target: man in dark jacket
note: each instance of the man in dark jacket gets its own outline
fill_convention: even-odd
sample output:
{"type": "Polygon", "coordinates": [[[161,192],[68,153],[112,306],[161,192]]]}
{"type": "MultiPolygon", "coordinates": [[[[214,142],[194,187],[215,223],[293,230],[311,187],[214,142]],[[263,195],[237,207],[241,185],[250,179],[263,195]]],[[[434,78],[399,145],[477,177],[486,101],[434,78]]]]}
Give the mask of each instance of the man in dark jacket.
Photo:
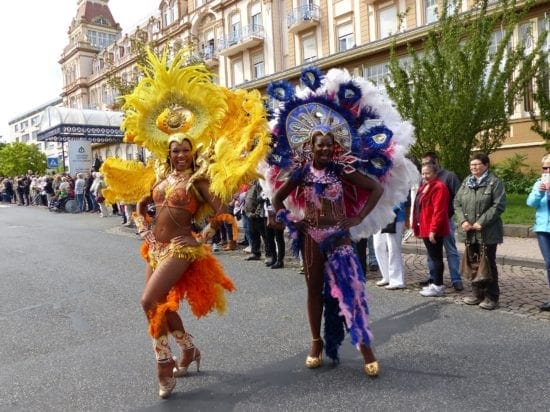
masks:
{"type": "MultiPolygon", "coordinates": [[[[262,188],[258,180],[255,180],[250,186],[247,191],[245,199],[244,210],[249,222],[249,226],[251,246],[251,254],[244,260],[261,260],[261,252],[262,238],[265,246],[266,242],[265,217],[262,194],[262,188]]],[[[266,250],[266,257],[270,256],[269,250],[266,250]]]]}

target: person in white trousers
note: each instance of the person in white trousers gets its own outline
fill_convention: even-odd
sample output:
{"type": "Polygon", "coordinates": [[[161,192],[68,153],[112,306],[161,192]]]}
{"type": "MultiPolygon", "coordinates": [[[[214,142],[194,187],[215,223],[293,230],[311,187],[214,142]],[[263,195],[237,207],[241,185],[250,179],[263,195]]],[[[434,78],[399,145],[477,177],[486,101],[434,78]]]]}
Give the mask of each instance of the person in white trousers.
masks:
{"type": "Polygon", "coordinates": [[[396,217],[394,222],[373,235],[374,249],[382,279],[376,282],[376,286],[384,287],[389,290],[405,289],[404,269],[401,252],[402,238],[405,220],[405,204],[402,203],[395,207],[394,210],[396,217]]]}

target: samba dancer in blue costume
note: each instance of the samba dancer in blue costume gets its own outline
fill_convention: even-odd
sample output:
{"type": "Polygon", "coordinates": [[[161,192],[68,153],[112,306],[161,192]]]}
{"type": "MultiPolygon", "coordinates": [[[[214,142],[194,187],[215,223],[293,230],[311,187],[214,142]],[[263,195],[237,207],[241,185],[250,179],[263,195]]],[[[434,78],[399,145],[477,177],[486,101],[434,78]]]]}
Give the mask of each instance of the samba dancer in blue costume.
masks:
{"type": "Polygon", "coordinates": [[[303,70],[301,79],[305,87],[296,90],[286,81],[270,84],[267,92],[280,103],[271,123],[273,151],[263,172],[266,177],[267,190],[275,193],[272,197],[278,220],[286,225],[293,240],[293,252],[302,251],[308,292],[307,304],[312,343],[306,362],[307,368],[316,368],[322,365],[323,347],[328,358],[338,361],[338,349],[343,341],[345,329],[349,330],[351,343],[363,354],[365,373],[369,376],[378,376],[380,368],[372,350],[372,336],[369,326],[364,274],[352,246],[352,238],[366,237],[394,219],[393,205],[405,200],[411,184],[419,176],[416,167],[404,157],[412,141],[412,126],[401,119],[383,92],[361,78],[352,78],[345,70],[332,69],[325,78],[317,68],[311,67],[303,70]],[[324,307],[324,342],[321,336],[321,322],[324,307]]]}

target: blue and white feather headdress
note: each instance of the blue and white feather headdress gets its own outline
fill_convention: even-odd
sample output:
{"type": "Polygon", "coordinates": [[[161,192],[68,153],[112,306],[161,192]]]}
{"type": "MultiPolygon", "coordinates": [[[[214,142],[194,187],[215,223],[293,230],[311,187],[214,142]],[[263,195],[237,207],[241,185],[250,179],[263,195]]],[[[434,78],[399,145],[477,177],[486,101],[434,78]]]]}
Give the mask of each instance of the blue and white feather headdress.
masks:
{"type": "MultiPolygon", "coordinates": [[[[409,190],[419,179],[418,170],[405,156],[414,141],[414,130],[410,123],[402,119],[384,90],[360,77],[353,77],[344,69],[330,69],[325,77],[317,67],[307,67],[301,72],[301,86],[293,87],[287,80],[270,83],[267,92],[275,102],[270,125],[272,136],[272,152],[263,171],[266,181],[266,189],[269,195],[277,189],[293,170],[311,160],[311,136],[313,131],[333,132],[337,146],[333,161],[341,164],[347,172],[358,171],[380,181],[384,188],[384,193],[376,207],[359,226],[352,228],[351,233],[354,238],[366,237],[391,222],[394,217],[393,206],[406,200],[409,190]]],[[[366,198],[354,191],[355,198],[346,200],[346,210],[353,212],[361,208],[366,198]]],[[[290,197],[287,206],[296,214],[301,214],[303,206],[297,197],[290,197]]]]}

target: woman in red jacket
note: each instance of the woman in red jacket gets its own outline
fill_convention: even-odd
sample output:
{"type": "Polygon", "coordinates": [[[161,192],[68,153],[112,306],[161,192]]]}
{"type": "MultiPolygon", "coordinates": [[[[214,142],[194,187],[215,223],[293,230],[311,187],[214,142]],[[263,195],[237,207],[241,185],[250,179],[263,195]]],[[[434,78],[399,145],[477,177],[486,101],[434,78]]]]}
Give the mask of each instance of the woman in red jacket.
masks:
{"type": "Polygon", "coordinates": [[[444,270],[443,253],[443,238],[450,233],[448,210],[449,198],[449,192],[445,184],[437,178],[437,173],[435,164],[427,164],[422,167],[421,173],[423,180],[422,184],[419,188],[415,201],[414,208],[413,226],[415,236],[422,238],[428,253],[434,264],[435,274],[434,282],[423,289],[420,294],[427,297],[438,297],[444,295],[443,274],[444,270]]]}

